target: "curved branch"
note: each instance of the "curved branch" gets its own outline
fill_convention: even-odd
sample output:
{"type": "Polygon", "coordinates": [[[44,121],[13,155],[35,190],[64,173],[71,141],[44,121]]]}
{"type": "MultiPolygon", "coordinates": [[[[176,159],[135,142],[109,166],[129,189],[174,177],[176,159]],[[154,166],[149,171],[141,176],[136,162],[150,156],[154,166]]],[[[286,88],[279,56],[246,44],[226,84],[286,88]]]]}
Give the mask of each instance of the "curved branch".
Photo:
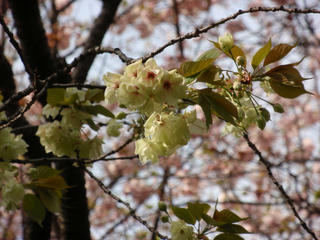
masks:
{"type": "Polygon", "coordinates": [[[171,40],[165,44],[161,47],[142,58],[143,62],[157,55],[163,51],[168,47],[175,44],[183,41],[187,39],[190,39],[198,37],[202,34],[207,32],[212,29],[229,21],[235,19],[239,16],[245,14],[257,12],[285,12],[291,14],[320,14],[320,10],[314,9],[307,9],[287,8],[282,6],[280,7],[258,7],[250,8],[246,10],[240,10],[232,15],[231,15],[216,22],[214,22],[209,25],[205,27],[197,28],[192,32],[190,32],[184,35],[171,40]]]}
{"type": "Polygon", "coordinates": [[[114,194],[108,187],[104,185],[102,181],[101,181],[90,171],[84,167],[83,166],[83,170],[94,180],[95,180],[103,192],[107,194],[116,201],[121,204],[125,206],[126,206],[129,211],[131,216],[147,228],[150,232],[154,233],[161,239],[169,239],[168,237],[163,235],[157,231],[151,226],[146,222],[148,221],[143,220],[140,216],[136,215],[135,210],[131,207],[129,203],[123,200],[114,194]]]}
{"type": "Polygon", "coordinates": [[[286,192],[283,187],[277,180],[274,176],[271,169],[272,165],[268,160],[263,157],[261,152],[258,149],[255,144],[251,142],[247,133],[244,133],[243,136],[245,139],[248,145],[254,152],[259,158],[259,162],[261,162],[265,167],[267,171],[269,177],[272,181],[274,185],[278,188],[279,191],[290,207],[295,216],[299,221],[301,226],[311,235],[313,239],[318,240],[318,239],[312,229],[308,227],[304,220],[301,217],[297,211],[294,205],[293,201],[286,192]]]}

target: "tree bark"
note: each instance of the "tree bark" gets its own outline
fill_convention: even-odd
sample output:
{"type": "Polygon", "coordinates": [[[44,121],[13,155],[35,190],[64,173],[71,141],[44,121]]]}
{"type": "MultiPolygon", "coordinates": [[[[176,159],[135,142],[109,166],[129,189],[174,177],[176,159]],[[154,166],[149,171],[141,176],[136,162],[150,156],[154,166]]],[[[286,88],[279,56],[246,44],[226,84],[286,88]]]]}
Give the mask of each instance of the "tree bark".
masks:
{"type": "MultiPolygon", "coordinates": [[[[32,70],[36,72],[37,76],[43,79],[56,71],[60,67],[59,62],[51,53],[41,19],[39,10],[38,1],[34,0],[23,1],[17,0],[11,0],[10,5],[17,30],[17,34],[19,38],[24,56],[32,70]]],[[[88,210],[84,177],[82,171],[68,164],[60,163],[58,168],[63,170],[63,176],[70,188],[64,191],[62,199],[62,216],[64,220],[65,239],[90,239],[90,227],[88,217],[88,210]]],[[[29,219],[23,222],[25,223],[24,239],[39,239],[44,240],[50,238],[50,231],[51,221],[46,219],[44,223],[46,226],[41,229],[32,219],[29,225],[29,219]]],[[[34,157],[45,157],[43,149],[40,144],[30,143],[29,146],[34,146],[38,149],[29,149],[29,153],[34,157]]],[[[71,78],[67,75],[65,77],[59,78],[59,82],[70,82],[71,78]]],[[[43,105],[47,104],[45,95],[39,100],[43,105]]],[[[39,140],[35,135],[35,130],[32,135],[39,140]]]]}
{"type": "MultiPolygon", "coordinates": [[[[91,30],[88,38],[84,47],[83,52],[85,52],[89,49],[101,45],[104,36],[106,32],[112,23],[121,0],[103,0],[103,4],[102,9],[100,14],[96,20],[91,30]]],[[[91,67],[96,56],[89,56],[86,60],[82,61],[76,68],[72,75],[73,82],[80,83],[85,83],[87,75],[91,67]]]]}

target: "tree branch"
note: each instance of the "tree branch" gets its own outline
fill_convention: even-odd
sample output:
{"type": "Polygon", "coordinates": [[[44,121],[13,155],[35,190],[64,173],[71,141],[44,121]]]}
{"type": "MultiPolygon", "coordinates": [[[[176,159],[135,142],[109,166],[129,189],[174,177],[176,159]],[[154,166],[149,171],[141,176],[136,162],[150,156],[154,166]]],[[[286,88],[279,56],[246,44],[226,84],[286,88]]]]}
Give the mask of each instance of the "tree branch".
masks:
{"type": "Polygon", "coordinates": [[[65,74],[70,72],[72,68],[76,67],[79,63],[83,61],[90,56],[99,54],[108,53],[117,55],[122,61],[128,64],[133,60],[125,55],[121,50],[117,48],[113,49],[114,48],[108,48],[97,47],[90,49],[76,58],[71,63],[67,65],[62,69],[57,70],[57,71],[45,79],[39,81],[43,84],[42,88],[38,89],[32,86],[14,95],[10,98],[0,107],[0,111],[4,110],[14,101],[16,101],[29,94],[34,91],[35,93],[33,97],[29,103],[25,107],[21,109],[11,116],[9,116],[7,120],[0,122],[0,130],[10,125],[14,122],[21,118],[26,111],[28,111],[35,101],[40,98],[44,94],[45,94],[47,89],[52,83],[56,79],[65,74]]]}
{"type": "Polygon", "coordinates": [[[130,214],[130,216],[137,220],[139,222],[147,228],[150,232],[154,233],[161,239],[169,239],[168,237],[163,235],[157,231],[144,220],[134,212],[136,211],[131,207],[129,203],[123,200],[117,196],[108,188],[104,185],[102,181],[101,181],[90,171],[87,168],[83,167],[83,170],[94,180],[95,180],[103,192],[107,194],[116,201],[121,204],[125,206],[129,210],[130,214]]]}
{"type": "Polygon", "coordinates": [[[13,34],[9,29],[7,25],[4,20],[3,16],[0,15],[0,24],[2,25],[3,29],[8,36],[9,38],[9,40],[17,52],[24,66],[26,71],[32,79],[34,79],[34,75],[28,63],[23,55],[23,53],[18,43],[15,39],[13,34]]]}
{"type": "MultiPolygon", "coordinates": [[[[95,21],[94,25],[89,34],[89,37],[84,46],[84,52],[85,52],[92,48],[100,45],[106,32],[110,26],[113,21],[116,12],[121,0],[103,0],[103,4],[101,12],[97,19],[95,21]]],[[[75,70],[72,75],[73,82],[84,83],[86,79],[88,73],[95,58],[95,55],[90,56],[78,66],[75,70]]]]}
{"type": "Polygon", "coordinates": [[[235,19],[239,16],[245,14],[259,12],[285,12],[291,14],[320,14],[320,10],[314,9],[306,9],[288,8],[281,6],[279,7],[258,7],[250,8],[246,10],[240,10],[232,15],[231,15],[216,22],[214,22],[209,25],[205,27],[196,28],[193,32],[190,32],[184,35],[171,40],[165,44],[161,47],[142,58],[143,62],[157,55],[163,51],[168,47],[175,44],[183,41],[187,39],[190,39],[198,37],[202,34],[207,32],[212,29],[229,21],[235,19]]]}
{"type": "Polygon", "coordinates": [[[311,235],[313,239],[318,240],[318,239],[312,229],[310,229],[301,217],[297,211],[294,205],[293,201],[286,192],[283,187],[277,180],[274,176],[271,169],[272,165],[268,160],[263,157],[261,152],[258,149],[255,144],[251,142],[247,133],[244,133],[243,136],[245,139],[248,145],[259,158],[259,162],[263,164],[265,167],[267,171],[269,177],[272,181],[274,185],[278,188],[279,191],[290,207],[295,216],[299,221],[301,226],[311,235]]]}

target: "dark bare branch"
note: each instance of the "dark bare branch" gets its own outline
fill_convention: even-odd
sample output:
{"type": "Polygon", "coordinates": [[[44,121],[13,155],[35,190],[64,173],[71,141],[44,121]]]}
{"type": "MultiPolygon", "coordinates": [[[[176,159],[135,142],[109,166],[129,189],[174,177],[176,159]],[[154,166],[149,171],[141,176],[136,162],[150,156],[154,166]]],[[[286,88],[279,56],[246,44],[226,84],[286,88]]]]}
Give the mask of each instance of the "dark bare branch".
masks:
{"type": "Polygon", "coordinates": [[[265,167],[267,171],[269,177],[272,181],[273,183],[278,189],[282,196],[290,207],[294,215],[298,220],[303,228],[304,229],[311,235],[313,239],[318,240],[317,236],[315,234],[312,229],[308,227],[304,220],[301,217],[295,207],[294,204],[293,200],[292,200],[284,189],[283,187],[278,181],[273,174],[271,169],[272,165],[268,160],[263,157],[261,153],[253,142],[251,142],[247,133],[246,132],[243,136],[245,139],[248,145],[254,152],[259,158],[259,162],[261,162],[265,167]]]}
{"type": "MultiPolygon", "coordinates": [[[[97,19],[96,19],[92,28],[89,34],[89,37],[84,46],[84,52],[86,52],[90,49],[94,47],[100,46],[104,36],[106,32],[110,26],[113,21],[116,12],[121,1],[122,0],[104,0],[101,12],[97,19]]],[[[79,65],[75,70],[72,75],[73,82],[84,83],[86,79],[88,73],[95,58],[95,55],[92,55],[85,60],[81,63],[79,65]]]]}
{"type": "Polygon", "coordinates": [[[285,12],[289,14],[320,14],[320,10],[316,9],[307,9],[287,8],[282,6],[280,7],[276,7],[272,8],[268,7],[258,7],[250,8],[246,10],[240,10],[232,15],[228,17],[224,18],[205,27],[197,28],[192,32],[190,32],[184,35],[171,40],[165,44],[161,47],[142,58],[143,62],[157,55],[163,51],[168,47],[175,44],[183,41],[187,39],[190,39],[198,37],[202,34],[207,32],[212,29],[227,22],[235,19],[239,16],[245,14],[259,12],[285,12]]]}

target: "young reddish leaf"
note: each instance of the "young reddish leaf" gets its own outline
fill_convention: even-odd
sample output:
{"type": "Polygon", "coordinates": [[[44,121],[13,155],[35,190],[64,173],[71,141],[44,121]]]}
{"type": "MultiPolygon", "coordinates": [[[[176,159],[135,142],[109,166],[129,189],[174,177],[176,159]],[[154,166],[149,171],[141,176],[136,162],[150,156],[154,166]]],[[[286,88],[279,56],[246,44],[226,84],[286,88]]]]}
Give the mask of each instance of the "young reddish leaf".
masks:
{"type": "Polygon", "coordinates": [[[305,90],[303,85],[299,86],[294,86],[286,84],[284,84],[279,81],[271,79],[270,81],[270,85],[274,92],[275,92],[280,96],[286,98],[295,98],[301,95],[306,93],[311,94],[313,94],[305,90]]]}
{"type": "Polygon", "coordinates": [[[175,215],[176,216],[180,219],[185,221],[186,223],[193,224],[196,222],[196,219],[191,213],[188,209],[176,207],[174,206],[172,206],[172,210],[175,215]]]}
{"type": "Polygon", "coordinates": [[[39,188],[35,191],[38,193],[41,200],[44,205],[48,210],[49,211],[53,213],[57,213],[60,212],[60,199],[58,195],[55,191],[47,189],[39,188]]]}
{"type": "Polygon", "coordinates": [[[264,62],[263,66],[265,66],[269,64],[277,61],[281,59],[287,55],[296,45],[290,46],[292,45],[284,44],[279,44],[272,48],[272,49],[268,54],[265,59],[264,62]]]}
{"type": "Polygon", "coordinates": [[[271,39],[268,42],[256,52],[252,59],[251,64],[254,70],[255,69],[256,69],[262,61],[268,54],[269,53],[272,46],[271,39]]]}
{"type": "Polygon", "coordinates": [[[188,203],[188,209],[194,217],[198,220],[202,219],[201,218],[201,214],[206,214],[209,210],[210,209],[210,205],[203,203],[196,202],[194,203],[188,203]]]}
{"type": "Polygon", "coordinates": [[[298,85],[300,85],[302,81],[306,80],[309,78],[304,78],[300,75],[299,71],[290,64],[286,65],[281,65],[274,68],[270,70],[261,76],[269,76],[271,77],[273,73],[279,74],[277,73],[284,75],[287,80],[291,82],[291,81],[298,85]]]}
{"type": "Polygon", "coordinates": [[[230,233],[223,233],[218,235],[212,240],[244,240],[243,238],[238,235],[230,233]]]}
{"type": "Polygon", "coordinates": [[[236,224],[226,224],[217,228],[217,231],[229,233],[235,233],[240,234],[251,233],[249,232],[245,229],[245,228],[240,225],[236,224]]]}
{"type": "Polygon", "coordinates": [[[207,59],[198,61],[192,61],[184,62],[180,67],[178,71],[179,73],[185,77],[190,77],[198,73],[199,73],[208,67],[214,62],[215,58],[209,58],[211,59],[207,59]]]}
{"type": "Polygon", "coordinates": [[[220,51],[216,50],[218,49],[212,48],[214,49],[211,49],[203,53],[198,57],[196,61],[200,61],[212,59],[217,59],[220,55],[221,54],[220,51]]]}
{"type": "Polygon", "coordinates": [[[39,198],[32,194],[27,194],[24,196],[23,203],[23,210],[27,213],[29,217],[39,224],[41,227],[42,225],[41,224],[45,217],[46,211],[45,213],[45,209],[42,203],[39,199],[39,198]]]}
{"type": "Polygon", "coordinates": [[[59,176],[51,176],[53,177],[46,178],[42,178],[37,180],[31,183],[34,185],[40,187],[48,188],[58,190],[60,190],[65,189],[70,187],[66,184],[66,183],[63,177],[59,176]]]}

